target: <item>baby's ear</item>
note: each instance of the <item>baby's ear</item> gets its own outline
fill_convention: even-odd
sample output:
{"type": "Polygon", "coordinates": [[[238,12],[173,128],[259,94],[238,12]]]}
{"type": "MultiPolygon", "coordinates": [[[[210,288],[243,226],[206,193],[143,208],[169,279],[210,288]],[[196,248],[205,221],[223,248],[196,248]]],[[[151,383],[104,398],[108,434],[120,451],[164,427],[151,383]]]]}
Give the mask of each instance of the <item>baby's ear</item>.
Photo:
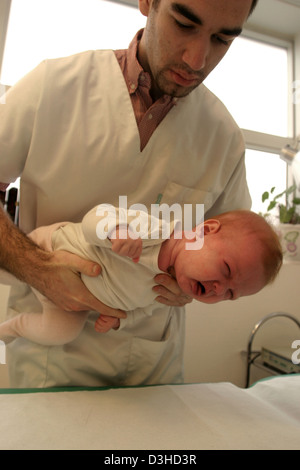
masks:
{"type": "Polygon", "coordinates": [[[208,220],[204,221],[204,235],[213,234],[218,232],[221,226],[221,224],[219,220],[213,219],[206,219],[208,220]]]}

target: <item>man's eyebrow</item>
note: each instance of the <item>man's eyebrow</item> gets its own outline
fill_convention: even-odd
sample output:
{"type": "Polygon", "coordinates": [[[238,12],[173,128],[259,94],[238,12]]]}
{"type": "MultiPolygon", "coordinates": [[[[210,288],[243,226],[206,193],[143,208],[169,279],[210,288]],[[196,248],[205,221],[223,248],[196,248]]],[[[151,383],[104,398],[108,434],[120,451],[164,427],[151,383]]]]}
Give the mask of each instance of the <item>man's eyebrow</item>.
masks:
{"type": "MultiPolygon", "coordinates": [[[[176,12],[185,17],[196,24],[201,25],[203,24],[203,22],[200,17],[199,17],[188,7],[179,3],[174,2],[171,6],[172,10],[176,12]]],[[[225,28],[222,29],[218,32],[227,36],[238,36],[242,33],[242,28],[238,27],[236,28],[231,28],[233,29],[225,28]]]]}
{"type": "Polygon", "coordinates": [[[225,28],[221,29],[219,33],[222,34],[229,36],[239,36],[242,32],[242,28],[238,28],[240,27],[236,28],[230,29],[225,28]]]}
{"type": "Polygon", "coordinates": [[[203,24],[201,19],[196,15],[194,13],[190,8],[186,6],[179,3],[172,3],[171,7],[174,12],[176,12],[185,17],[191,21],[199,25],[201,25],[203,24]]]}

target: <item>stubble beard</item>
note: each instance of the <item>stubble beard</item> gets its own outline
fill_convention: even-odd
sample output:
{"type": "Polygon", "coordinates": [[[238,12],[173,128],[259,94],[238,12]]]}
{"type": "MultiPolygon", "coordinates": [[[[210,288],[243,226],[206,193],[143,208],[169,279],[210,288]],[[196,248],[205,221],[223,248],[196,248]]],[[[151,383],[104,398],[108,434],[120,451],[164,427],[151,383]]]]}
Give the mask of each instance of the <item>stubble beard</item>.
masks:
{"type": "Polygon", "coordinates": [[[160,95],[168,95],[174,98],[181,98],[187,96],[203,82],[205,78],[204,74],[199,75],[199,79],[195,85],[188,87],[184,87],[178,84],[174,83],[170,81],[166,78],[166,72],[171,69],[167,68],[162,69],[155,75],[154,80],[155,83],[160,95]]]}

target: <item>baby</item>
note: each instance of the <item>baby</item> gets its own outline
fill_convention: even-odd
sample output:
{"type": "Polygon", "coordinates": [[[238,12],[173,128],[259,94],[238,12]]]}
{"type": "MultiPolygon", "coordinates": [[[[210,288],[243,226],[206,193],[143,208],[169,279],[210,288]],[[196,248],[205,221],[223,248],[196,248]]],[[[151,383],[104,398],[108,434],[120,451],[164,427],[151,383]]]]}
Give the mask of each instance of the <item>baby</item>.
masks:
{"type": "MultiPolygon", "coordinates": [[[[45,250],[66,250],[97,262],[102,266],[101,274],[95,278],[82,275],[82,280],[90,291],[106,305],[127,311],[127,319],[121,319],[100,315],[95,324],[96,331],[103,333],[112,328],[117,329],[127,328],[140,317],[151,315],[151,307],[157,295],[153,290],[155,275],[161,272],[168,273],[176,279],[179,286],[186,295],[201,302],[214,303],[226,300],[235,300],[240,297],[255,294],[276,278],[282,263],[282,254],[279,241],[274,231],[262,217],[250,211],[235,211],[226,213],[205,221],[188,233],[182,230],[179,237],[175,229],[175,223],[169,227],[170,236],[165,239],[149,237],[148,215],[144,213],[145,229],[142,222],[138,237],[131,229],[130,218],[126,226],[114,221],[106,223],[106,230],[99,232],[99,206],[91,211],[83,218],[82,223],[63,223],[37,229],[28,236],[45,250]],[[203,236],[205,240],[201,249],[186,249],[187,242],[199,245],[199,241],[203,236]]],[[[22,313],[0,324],[0,339],[7,343],[18,337],[23,337],[43,345],[62,345],[73,341],[80,333],[90,312],[67,312],[57,307],[38,292],[34,291],[42,306],[42,313],[22,313]]],[[[11,275],[3,271],[0,282],[8,283],[11,275]]]]}

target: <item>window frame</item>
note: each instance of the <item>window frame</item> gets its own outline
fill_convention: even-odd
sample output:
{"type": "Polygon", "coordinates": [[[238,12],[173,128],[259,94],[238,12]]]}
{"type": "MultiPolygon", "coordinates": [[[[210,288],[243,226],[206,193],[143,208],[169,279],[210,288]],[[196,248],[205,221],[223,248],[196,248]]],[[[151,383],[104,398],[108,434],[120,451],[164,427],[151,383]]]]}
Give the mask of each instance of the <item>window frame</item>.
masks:
{"type": "Polygon", "coordinates": [[[277,154],[280,154],[281,149],[287,145],[293,145],[295,141],[295,131],[296,127],[295,118],[295,105],[293,104],[292,95],[293,91],[292,84],[296,80],[294,64],[295,50],[294,42],[291,40],[284,39],[270,35],[256,32],[245,27],[241,35],[242,37],[271,45],[285,48],[287,50],[288,70],[288,100],[290,104],[288,111],[288,125],[290,137],[284,137],[260,132],[242,128],[242,130],[244,137],[246,148],[277,154]]]}
{"type": "Polygon", "coordinates": [[[12,0],[1,0],[0,5],[0,78],[1,76],[1,72],[4,53],[6,37],[8,25],[11,3],[12,0]]]}

